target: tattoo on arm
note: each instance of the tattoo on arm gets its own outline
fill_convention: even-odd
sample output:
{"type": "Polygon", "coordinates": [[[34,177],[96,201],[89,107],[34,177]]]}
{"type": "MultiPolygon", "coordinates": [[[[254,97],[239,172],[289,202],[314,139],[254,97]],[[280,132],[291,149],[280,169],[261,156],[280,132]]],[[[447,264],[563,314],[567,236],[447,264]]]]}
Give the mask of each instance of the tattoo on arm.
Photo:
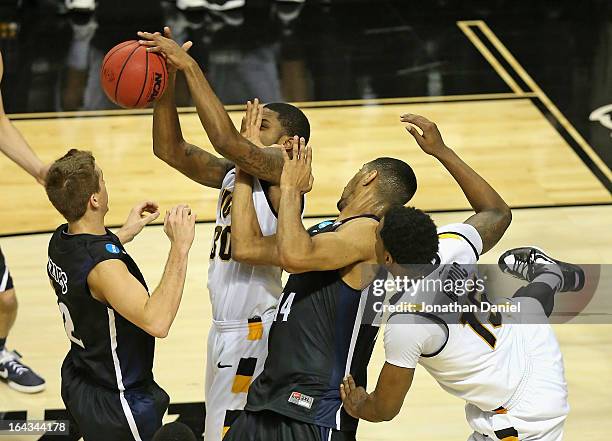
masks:
{"type": "Polygon", "coordinates": [[[224,177],[230,169],[234,166],[233,163],[223,158],[219,158],[212,154],[192,144],[187,144],[184,150],[185,160],[184,165],[180,171],[203,185],[215,188],[220,188],[224,177]]]}
{"type": "Polygon", "coordinates": [[[264,148],[260,148],[249,142],[247,148],[247,152],[243,155],[232,158],[237,165],[248,173],[258,178],[274,184],[279,184],[283,166],[283,162],[282,153],[279,148],[270,147],[264,148]]]}

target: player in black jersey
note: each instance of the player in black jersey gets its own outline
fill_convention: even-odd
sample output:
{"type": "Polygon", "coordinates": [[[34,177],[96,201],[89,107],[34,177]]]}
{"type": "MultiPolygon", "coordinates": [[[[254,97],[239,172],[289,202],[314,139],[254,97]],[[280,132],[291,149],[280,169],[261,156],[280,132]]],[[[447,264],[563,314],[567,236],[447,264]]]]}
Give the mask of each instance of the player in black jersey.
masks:
{"type": "MultiPolygon", "coordinates": [[[[0,248],[0,379],[7,382],[8,386],[20,392],[29,393],[36,393],[45,389],[45,381],[27,366],[21,362],[21,355],[16,351],[10,351],[5,348],[7,337],[17,317],[18,304],[13,282],[8,266],[0,248]]],[[[31,175],[38,183],[43,184],[49,166],[43,163],[33,151],[16,127],[11,123],[4,110],[1,92],[0,94],[0,151],[31,175]]],[[[2,55],[0,52],[0,81],[2,80],[4,68],[2,55]]]]}
{"type": "Polygon", "coordinates": [[[123,245],[130,241],[149,223],[159,216],[157,204],[145,201],[132,210],[124,226],[115,234],[104,227],[104,217],[108,210],[108,197],[102,172],[89,152],[71,150],[51,166],[46,181],[47,194],[54,207],[69,221],[56,230],[49,243],[48,275],[55,292],[71,347],[62,365],[62,398],[77,427],[73,429],[87,441],[151,440],[161,423],[170,398],[154,381],[152,371],[155,337],[162,338],[166,336],[178,310],[184,285],[189,251],[194,237],[195,216],[186,205],[178,205],[165,215],[164,228],[171,245],[164,273],[157,288],[149,295],[146,283],[137,265],[127,253],[123,245]]]}
{"type": "Polygon", "coordinates": [[[262,237],[255,218],[249,177],[240,172],[234,189],[233,210],[243,214],[233,222],[233,243],[237,246],[254,246],[265,256],[292,273],[283,291],[269,338],[269,353],[263,373],[250,385],[246,410],[232,425],[225,440],[350,440],[355,438],[357,421],[342,410],[338,386],[348,372],[365,381],[367,365],[378,329],[362,320],[368,295],[364,290],[376,276],[370,265],[376,263],[375,243],[378,221],[390,207],[408,202],[416,191],[416,178],[411,168],[402,161],[390,158],[379,158],[364,165],[346,186],[338,203],[340,214],[337,219],[323,222],[307,231],[301,221],[301,195],[312,187],[311,163],[312,153],[303,140],[293,139],[292,160],[286,153],[281,182],[281,198],[277,236],[262,237]]]}

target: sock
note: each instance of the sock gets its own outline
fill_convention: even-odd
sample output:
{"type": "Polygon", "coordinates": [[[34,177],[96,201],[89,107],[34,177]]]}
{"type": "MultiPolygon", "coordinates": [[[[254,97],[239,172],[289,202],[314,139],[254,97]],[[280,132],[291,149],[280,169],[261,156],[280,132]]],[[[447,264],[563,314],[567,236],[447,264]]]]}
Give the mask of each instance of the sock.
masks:
{"type": "Polygon", "coordinates": [[[537,276],[532,282],[533,283],[539,282],[547,285],[554,291],[555,295],[561,287],[562,283],[563,277],[560,271],[553,271],[558,267],[550,267],[551,271],[543,273],[537,276]]]}
{"type": "Polygon", "coordinates": [[[0,338],[0,352],[1,352],[5,349],[5,345],[7,337],[6,339],[6,337],[4,338],[0,338]]]}

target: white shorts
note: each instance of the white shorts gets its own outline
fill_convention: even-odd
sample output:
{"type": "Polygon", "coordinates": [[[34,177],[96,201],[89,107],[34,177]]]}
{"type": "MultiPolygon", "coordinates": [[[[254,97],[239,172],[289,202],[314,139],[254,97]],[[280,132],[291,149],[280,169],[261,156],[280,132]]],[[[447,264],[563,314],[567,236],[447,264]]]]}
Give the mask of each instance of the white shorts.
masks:
{"type": "MultiPolygon", "coordinates": [[[[560,441],[563,437],[563,426],[569,410],[567,386],[565,379],[562,354],[553,330],[549,324],[512,324],[516,337],[522,339],[526,360],[528,361],[525,375],[513,397],[497,412],[486,412],[469,403],[465,407],[467,421],[474,432],[467,441],[493,441],[497,440],[510,441],[560,441]]],[[[536,310],[541,307],[537,300],[528,298],[514,298],[514,302],[520,301],[522,310],[529,308],[536,310]]]]}
{"type": "Polygon", "coordinates": [[[213,321],[208,338],[205,390],[206,410],[204,441],[220,441],[229,428],[231,424],[238,416],[246,404],[247,392],[252,381],[262,372],[267,353],[267,345],[269,332],[274,316],[274,310],[264,315],[260,321],[229,321],[221,322],[213,321]]]}

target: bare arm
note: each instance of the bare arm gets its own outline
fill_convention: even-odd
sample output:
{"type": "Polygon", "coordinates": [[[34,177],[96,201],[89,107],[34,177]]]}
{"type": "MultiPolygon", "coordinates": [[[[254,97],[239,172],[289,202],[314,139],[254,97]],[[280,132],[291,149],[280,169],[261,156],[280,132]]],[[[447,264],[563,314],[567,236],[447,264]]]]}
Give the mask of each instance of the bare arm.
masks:
{"type": "MultiPolygon", "coordinates": [[[[33,151],[21,134],[15,127],[8,118],[4,110],[1,92],[0,95],[0,150],[44,186],[44,182],[48,166],[44,164],[33,151]]],[[[0,52],[0,81],[2,80],[4,67],[3,64],[2,54],[0,52]]]]}
{"type": "Polygon", "coordinates": [[[344,379],[340,392],[345,410],[353,417],[373,422],[391,421],[399,412],[413,381],[415,369],[398,367],[385,362],[379,376],[375,390],[368,394],[363,387],[357,387],[351,375],[344,379]]]}
{"type": "Polygon", "coordinates": [[[253,201],[253,190],[252,177],[241,170],[238,170],[236,177],[232,200],[231,216],[232,220],[231,245],[232,251],[232,258],[237,261],[257,265],[264,265],[281,266],[276,244],[276,235],[268,236],[263,236],[258,221],[253,201]]]}
{"type": "Polygon", "coordinates": [[[437,158],[450,173],[461,188],[476,214],[467,219],[465,223],[474,226],[481,236],[483,243],[483,253],[487,252],[499,241],[510,224],[512,217],[510,208],[497,192],[475,171],[460,158],[453,150],[446,146],[435,124],[422,116],[411,114],[406,114],[401,117],[402,122],[413,124],[423,130],[423,136],[412,126],[408,126],[407,130],[411,133],[421,148],[427,153],[437,158]]]}
{"type": "Polygon", "coordinates": [[[167,214],[164,228],[167,234],[171,239],[171,247],[161,281],[150,297],[140,282],[130,273],[122,261],[114,259],[101,262],[88,275],[88,285],[95,298],[108,304],[125,318],[154,337],[165,338],[176,315],[182,296],[186,274],[189,250],[193,240],[195,228],[195,214],[191,214],[186,206],[174,207],[171,213],[167,214]]]}
{"type": "Polygon", "coordinates": [[[216,188],[220,188],[224,177],[234,164],[223,158],[219,158],[194,145],[187,143],[183,137],[175,101],[175,85],[176,73],[171,71],[166,92],[157,102],[154,109],[153,124],[153,149],[156,156],[189,178],[205,186],[216,188]]]}
{"type": "Polygon", "coordinates": [[[355,241],[354,237],[364,237],[375,234],[376,223],[368,219],[356,220],[343,226],[334,233],[322,234],[311,237],[303,226],[301,218],[301,195],[306,192],[312,187],[313,179],[311,172],[312,151],[310,147],[306,147],[303,137],[300,141],[301,148],[298,155],[297,139],[293,140],[293,150],[291,159],[283,149],[285,163],[281,180],[281,194],[277,229],[278,251],[281,264],[286,271],[295,273],[320,270],[341,269],[353,264],[365,261],[371,258],[372,248],[367,246],[366,241],[355,241]]]}
{"type": "Polygon", "coordinates": [[[148,50],[152,52],[160,52],[165,55],[169,63],[184,72],[201,122],[212,144],[217,152],[250,174],[274,184],[279,184],[283,163],[281,153],[275,148],[260,148],[242,136],[234,126],[223,105],[215,94],[196,61],[192,58],[173,40],[162,36],[149,33],[139,33],[141,44],[148,46],[148,50]]]}

